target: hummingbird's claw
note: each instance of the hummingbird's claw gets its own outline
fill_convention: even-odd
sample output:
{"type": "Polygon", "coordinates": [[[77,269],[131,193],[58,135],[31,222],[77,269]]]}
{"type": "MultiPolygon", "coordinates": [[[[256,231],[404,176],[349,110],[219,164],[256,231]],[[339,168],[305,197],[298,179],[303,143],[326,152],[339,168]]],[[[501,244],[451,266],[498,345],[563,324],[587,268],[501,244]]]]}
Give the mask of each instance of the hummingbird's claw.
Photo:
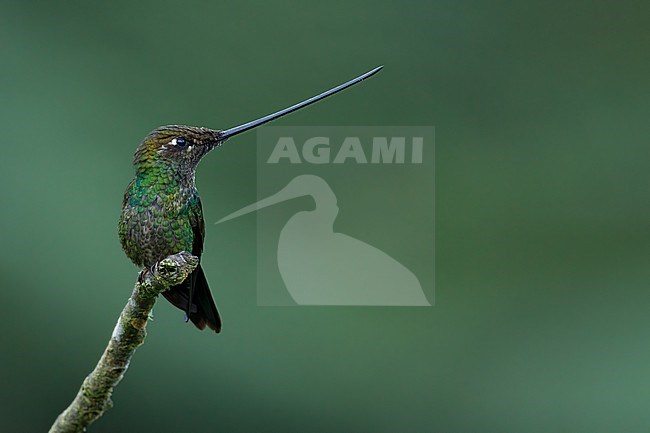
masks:
{"type": "Polygon", "coordinates": [[[137,282],[141,284],[144,282],[144,279],[147,273],[149,273],[153,274],[154,272],[155,264],[151,266],[152,267],[142,269],[138,274],[137,282]]]}
{"type": "Polygon", "coordinates": [[[144,277],[146,273],[146,269],[142,269],[138,274],[137,280],[138,284],[142,284],[144,280],[144,277]]]}

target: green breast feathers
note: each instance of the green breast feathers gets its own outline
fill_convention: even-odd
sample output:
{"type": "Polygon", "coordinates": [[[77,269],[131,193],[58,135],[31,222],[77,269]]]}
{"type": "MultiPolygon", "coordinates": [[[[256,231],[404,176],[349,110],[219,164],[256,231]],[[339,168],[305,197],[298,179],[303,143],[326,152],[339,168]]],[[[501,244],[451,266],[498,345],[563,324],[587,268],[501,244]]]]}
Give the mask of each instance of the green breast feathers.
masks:
{"type": "Polygon", "coordinates": [[[140,174],[131,183],[125,193],[122,212],[119,222],[119,235],[122,246],[127,255],[137,266],[148,267],[168,256],[184,250],[197,254],[201,252],[193,252],[197,242],[202,245],[203,239],[195,239],[195,235],[202,237],[203,221],[200,200],[194,185],[184,185],[173,177],[162,179],[140,174]]]}

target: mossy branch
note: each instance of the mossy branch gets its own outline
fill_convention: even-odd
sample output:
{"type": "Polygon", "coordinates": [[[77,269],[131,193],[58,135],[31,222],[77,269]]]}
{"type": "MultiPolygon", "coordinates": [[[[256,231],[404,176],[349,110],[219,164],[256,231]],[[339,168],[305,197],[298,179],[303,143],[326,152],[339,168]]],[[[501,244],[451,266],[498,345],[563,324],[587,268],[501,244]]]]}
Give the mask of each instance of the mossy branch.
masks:
{"type": "Polygon", "coordinates": [[[168,257],[154,265],[151,272],[146,272],[136,284],[132,294],[121,314],[106,348],[94,370],[86,377],[78,393],[70,406],[59,415],[49,431],[51,433],[73,433],[85,431],[88,425],[103,415],[106,410],[112,407],[111,395],[114,387],[119,383],[126,371],[132,356],[137,348],[144,343],[147,321],[156,299],[160,293],[181,282],[198,266],[198,258],[186,252],[182,252],[168,257]]]}

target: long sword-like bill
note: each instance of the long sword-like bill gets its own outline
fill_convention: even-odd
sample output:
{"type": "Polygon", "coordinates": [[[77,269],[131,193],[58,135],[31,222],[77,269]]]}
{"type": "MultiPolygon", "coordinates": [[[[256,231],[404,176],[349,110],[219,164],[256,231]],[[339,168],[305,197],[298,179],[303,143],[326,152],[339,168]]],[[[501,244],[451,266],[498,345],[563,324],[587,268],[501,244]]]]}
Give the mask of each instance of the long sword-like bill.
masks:
{"type": "Polygon", "coordinates": [[[221,139],[225,140],[233,136],[251,129],[276,119],[326,98],[364,80],[380,71],[384,66],[380,66],[360,76],[340,85],[318,95],[274,113],[232,128],[225,130],[221,132],[221,139]]]}

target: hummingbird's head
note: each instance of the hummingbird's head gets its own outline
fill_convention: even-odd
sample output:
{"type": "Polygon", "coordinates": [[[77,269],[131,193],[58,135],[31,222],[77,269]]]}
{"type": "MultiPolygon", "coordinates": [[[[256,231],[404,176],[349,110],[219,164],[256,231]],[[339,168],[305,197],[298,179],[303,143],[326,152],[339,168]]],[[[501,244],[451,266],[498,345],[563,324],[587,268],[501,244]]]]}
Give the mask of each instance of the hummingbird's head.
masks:
{"type": "Polygon", "coordinates": [[[189,174],[193,172],[201,158],[211,150],[218,146],[229,138],[252,129],[312,104],[362,81],[378,72],[384,66],[380,66],[356,78],[313,97],[274,113],[223,131],[199,127],[173,125],[160,127],[151,132],[143,141],[136,151],[134,162],[137,171],[145,170],[151,168],[168,167],[189,174]]]}
{"type": "Polygon", "coordinates": [[[183,171],[191,171],[195,169],[201,158],[211,150],[218,146],[224,141],[221,131],[208,129],[209,128],[177,125],[168,125],[156,129],[147,135],[136,151],[134,158],[134,165],[138,168],[144,168],[148,166],[171,166],[183,171]]]}

